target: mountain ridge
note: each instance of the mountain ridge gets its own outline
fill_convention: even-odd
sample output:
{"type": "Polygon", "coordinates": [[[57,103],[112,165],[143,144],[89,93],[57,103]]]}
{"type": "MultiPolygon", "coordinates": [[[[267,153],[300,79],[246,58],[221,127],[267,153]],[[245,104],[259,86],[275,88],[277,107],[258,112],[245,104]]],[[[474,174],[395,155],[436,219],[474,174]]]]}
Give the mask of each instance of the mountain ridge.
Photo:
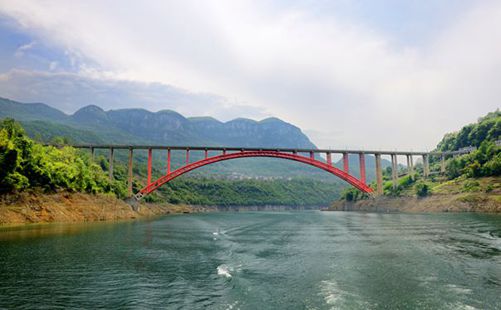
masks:
{"type": "Polygon", "coordinates": [[[303,132],[299,127],[274,117],[266,118],[258,121],[246,118],[237,118],[224,122],[210,116],[186,117],[175,111],[166,109],[155,112],[140,108],[116,109],[105,110],[98,106],[92,104],[82,107],[72,114],[67,114],[44,103],[23,103],[0,97],[0,117],[12,117],[22,122],[33,121],[44,121],[53,122],[83,130],[92,130],[110,136],[104,138],[104,141],[126,143],[127,138],[115,131],[124,132],[145,142],[175,145],[200,144],[218,146],[225,145],[229,146],[282,147],[317,148],[303,132]]]}

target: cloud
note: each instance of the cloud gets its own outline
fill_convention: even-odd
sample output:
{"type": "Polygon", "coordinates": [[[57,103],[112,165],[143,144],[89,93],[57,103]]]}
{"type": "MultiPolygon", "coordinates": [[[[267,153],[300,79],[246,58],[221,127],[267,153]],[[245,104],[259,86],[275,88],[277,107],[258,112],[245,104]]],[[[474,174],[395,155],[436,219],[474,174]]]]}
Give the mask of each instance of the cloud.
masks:
{"type": "Polygon", "coordinates": [[[27,51],[31,49],[35,46],[36,42],[34,41],[30,41],[32,42],[22,45],[18,48],[17,49],[15,53],[15,57],[22,57],[26,51],[27,51]]]}
{"type": "Polygon", "coordinates": [[[160,83],[151,83],[110,79],[104,76],[98,77],[83,76],[79,74],[59,72],[42,72],[19,70],[13,70],[0,75],[0,94],[5,97],[11,98],[24,102],[44,102],[71,114],[83,106],[94,104],[106,109],[129,108],[143,108],[153,111],[171,109],[188,116],[210,115],[225,121],[245,115],[260,119],[270,115],[265,111],[237,102],[230,102],[226,98],[209,94],[191,92],[160,83]]]}
{"type": "MultiPolygon", "coordinates": [[[[171,1],[129,2],[118,9],[103,1],[72,2],[52,1],[43,2],[18,0],[0,4],[0,12],[17,20],[19,26],[35,36],[75,55],[77,66],[76,76],[47,76],[46,80],[66,88],[36,91],[70,110],[83,101],[100,100],[109,107],[115,107],[141,104],[146,108],[156,109],[162,107],[160,98],[173,98],[166,101],[169,107],[191,115],[217,115],[239,113],[249,117],[272,114],[310,131],[314,141],[323,146],[341,146],[369,148],[398,148],[415,149],[432,148],[446,131],[451,131],[499,106],[501,75],[501,4],[496,1],[482,1],[448,18],[448,23],[435,30],[429,37],[396,41],[394,35],[372,27],[362,20],[341,18],[327,10],[310,10],[308,5],[285,5],[279,2],[238,1],[171,1]],[[183,92],[182,100],[171,94],[172,89],[191,90],[183,92]]],[[[10,94],[20,96],[15,91],[11,82],[10,94]]]]}

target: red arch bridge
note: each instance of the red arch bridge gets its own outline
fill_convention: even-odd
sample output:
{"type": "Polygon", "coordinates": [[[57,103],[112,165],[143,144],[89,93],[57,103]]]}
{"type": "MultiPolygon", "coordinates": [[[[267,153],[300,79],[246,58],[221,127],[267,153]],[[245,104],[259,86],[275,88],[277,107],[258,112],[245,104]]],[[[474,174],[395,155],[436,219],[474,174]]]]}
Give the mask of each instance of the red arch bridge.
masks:
{"type": "Polygon", "coordinates": [[[186,173],[201,167],[218,162],[240,158],[261,157],[276,158],[295,161],[321,169],[336,176],[365,193],[381,195],[383,191],[383,185],[381,157],[385,155],[391,157],[392,167],[392,176],[394,187],[398,181],[398,156],[405,156],[407,163],[407,173],[414,173],[413,157],[422,157],[423,165],[423,176],[426,177],[430,174],[429,161],[430,156],[440,156],[440,173],[445,172],[445,156],[452,156],[470,152],[466,150],[451,152],[421,152],[387,151],[345,150],[322,149],[256,148],[234,147],[173,146],[123,145],[72,145],[73,147],[83,149],[90,149],[93,158],[96,149],[109,149],[109,177],[113,180],[113,173],[114,151],[119,150],[128,150],[128,186],[129,196],[134,197],[138,200],[151,193],[164,184],[186,173]],[[148,157],[147,164],[147,184],[135,194],[132,190],[133,172],[133,158],[134,150],[147,150],[148,157]],[[152,181],[152,155],[154,150],[164,151],[166,155],[166,170],[164,175],[152,181]],[[368,186],[366,179],[366,155],[374,155],[376,175],[376,190],[368,186]],[[171,158],[174,151],[185,153],[186,158],[184,166],[171,171],[171,158]],[[348,155],[355,154],[359,156],[359,179],[350,173],[348,155]],[[332,162],[332,154],[341,154],[343,161],[342,169],[335,167],[332,162]],[[200,160],[190,161],[190,152],[203,152],[204,156],[200,160]]]}

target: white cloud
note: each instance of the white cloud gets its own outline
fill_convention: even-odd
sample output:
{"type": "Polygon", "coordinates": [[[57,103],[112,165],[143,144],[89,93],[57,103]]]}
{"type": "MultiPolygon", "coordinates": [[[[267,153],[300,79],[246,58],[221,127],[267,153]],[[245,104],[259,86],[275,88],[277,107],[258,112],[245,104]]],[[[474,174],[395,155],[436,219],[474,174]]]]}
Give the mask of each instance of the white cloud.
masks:
{"type": "MultiPolygon", "coordinates": [[[[340,20],[327,12],[321,15],[308,13],[305,6],[286,8],[258,2],[234,1],[161,1],[121,3],[119,7],[100,1],[73,2],[59,1],[0,1],[0,11],[16,19],[21,26],[45,40],[92,60],[96,65],[80,65],[80,75],[109,82],[115,79],[127,81],[157,82],[196,92],[211,93],[226,97],[224,105],[204,109],[204,102],[197,101],[173,107],[193,116],[204,110],[215,116],[228,109],[248,114],[272,114],[311,131],[312,138],[323,146],[347,146],[371,148],[432,148],[446,131],[453,130],[500,106],[501,86],[501,5],[498,1],[478,2],[476,9],[462,13],[422,45],[407,46],[394,42],[389,35],[369,29],[362,21],[340,20]],[[244,101],[246,108],[238,108],[244,101]]],[[[151,93],[133,94],[136,99],[156,95],[151,93]]]]}
{"type": "Polygon", "coordinates": [[[46,72],[19,70],[13,70],[0,75],[0,94],[5,97],[25,102],[44,102],[60,109],[65,112],[70,114],[82,107],[91,104],[99,105],[104,109],[131,108],[141,107],[153,111],[157,111],[165,109],[172,109],[186,116],[200,116],[210,115],[225,121],[245,115],[260,119],[270,115],[264,111],[240,102],[232,102],[223,97],[208,94],[191,92],[164,84],[119,80],[107,78],[106,75],[86,76],[79,74],[60,72],[46,72]]]}
{"type": "Polygon", "coordinates": [[[27,51],[31,49],[35,46],[36,42],[34,41],[30,41],[32,42],[22,45],[18,48],[17,49],[15,53],[15,57],[22,57],[26,51],[27,51]]]}

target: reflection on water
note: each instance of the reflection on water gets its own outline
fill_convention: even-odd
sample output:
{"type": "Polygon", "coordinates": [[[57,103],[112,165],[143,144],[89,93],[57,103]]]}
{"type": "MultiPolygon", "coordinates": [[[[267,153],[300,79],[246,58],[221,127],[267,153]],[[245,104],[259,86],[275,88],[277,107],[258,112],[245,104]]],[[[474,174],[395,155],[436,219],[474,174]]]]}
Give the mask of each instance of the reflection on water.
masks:
{"type": "Polygon", "coordinates": [[[382,308],[479,309],[501,309],[501,216],[470,214],[379,214],[305,211],[301,212],[260,212],[197,214],[166,217],[155,220],[73,225],[52,224],[0,229],[0,308],[110,307],[114,308],[259,309],[374,309],[382,308]]]}

